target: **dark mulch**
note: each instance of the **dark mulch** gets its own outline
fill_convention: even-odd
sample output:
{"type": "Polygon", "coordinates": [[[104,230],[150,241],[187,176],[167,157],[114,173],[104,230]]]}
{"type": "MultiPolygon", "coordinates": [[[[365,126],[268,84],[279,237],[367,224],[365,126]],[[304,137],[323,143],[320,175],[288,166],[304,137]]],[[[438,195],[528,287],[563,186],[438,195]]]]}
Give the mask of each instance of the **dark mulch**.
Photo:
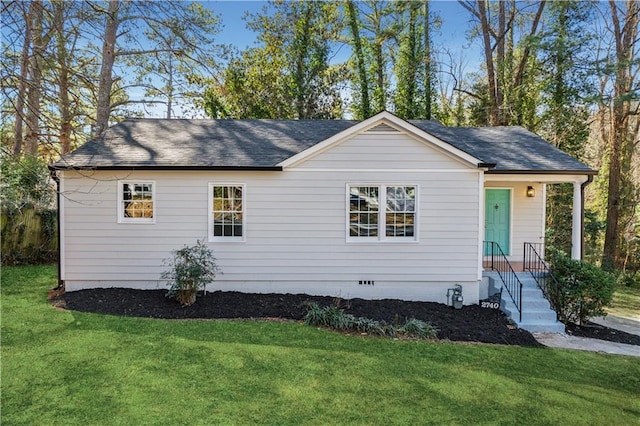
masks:
{"type": "MultiPolygon", "coordinates": [[[[114,288],[82,290],[63,294],[58,297],[58,303],[71,310],[119,315],[171,319],[257,318],[276,318],[301,320],[306,312],[305,302],[316,302],[322,306],[336,303],[336,298],[294,294],[258,294],[234,292],[216,292],[198,296],[197,302],[189,307],[182,307],[176,302],[166,298],[164,290],[141,290],[114,288]]],[[[530,333],[512,326],[502,312],[481,308],[477,305],[466,306],[459,310],[443,304],[427,302],[410,302],[388,299],[375,301],[359,299],[339,300],[339,306],[348,313],[390,323],[415,318],[429,322],[438,329],[438,339],[447,340],[529,346],[541,346],[530,333]]]]}
{"type": "Polygon", "coordinates": [[[640,346],[640,336],[632,334],[622,331],[610,328],[592,322],[588,322],[584,325],[567,324],[566,329],[567,334],[583,337],[599,339],[614,342],[640,346]]]}
{"type": "MultiPolygon", "coordinates": [[[[109,289],[92,289],[54,295],[55,304],[71,310],[128,316],[171,319],[274,318],[301,320],[306,312],[305,303],[316,302],[322,306],[338,303],[346,313],[392,323],[410,318],[414,318],[429,322],[438,329],[438,339],[445,340],[528,346],[541,346],[529,332],[513,327],[502,312],[489,309],[482,309],[478,305],[464,306],[460,311],[444,304],[429,302],[411,302],[389,299],[381,300],[345,299],[297,294],[260,294],[233,292],[217,292],[200,295],[193,306],[183,307],[174,301],[165,297],[166,290],[143,290],[113,288],[109,289]]],[[[567,330],[572,334],[640,345],[638,337],[604,327],[596,332],[594,328],[573,326],[567,330]]]]}

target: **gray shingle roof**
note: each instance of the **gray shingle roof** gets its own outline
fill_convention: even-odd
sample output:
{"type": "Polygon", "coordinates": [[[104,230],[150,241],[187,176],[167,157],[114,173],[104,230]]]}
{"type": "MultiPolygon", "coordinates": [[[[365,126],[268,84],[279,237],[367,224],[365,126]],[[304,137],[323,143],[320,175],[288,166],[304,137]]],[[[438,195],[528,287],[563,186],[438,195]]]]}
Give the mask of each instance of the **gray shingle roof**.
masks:
{"type": "Polygon", "coordinates": [[[344,120],[238,120],[128,119],[109,128],[102,137],[88,142],[53,165],[60,168],[164,168],[179,167],[202,168],[265,168],[274,167],[282,161],[352,126],[356,122],[344,120]]]}
{"type": "MultiPolygon", "coordinates": [[[[208,120],[128,119],[109,128],[102,137],[88,142],[52,165],[53,168],[65,169],[72,168],[121,168],[190,168],[251,169],[276,168],[279,163],[296,154],[349,128],[359,122],[350,120],[208,120]]],[[[448,128],[434,121],[410,121],[415,126],[429,133],[486,163],[496,163],[495,171],[511,171],[560,172],[575,171],[591,173],[592,169],[564,153],[534,134],[518,127],[478,128],[448,128]]]]}
{"type": "Polygon", "coordinates": [[[567,172],[571,171],[587,173],[595,173],[592,169],[554,146],[535,134],[521,127],[511,126],[500,127],[458,128],[444,126],[437,122],[413,120],[410,123],[486,163],[497,164],[493,171],[552,172],[567,172]]]}

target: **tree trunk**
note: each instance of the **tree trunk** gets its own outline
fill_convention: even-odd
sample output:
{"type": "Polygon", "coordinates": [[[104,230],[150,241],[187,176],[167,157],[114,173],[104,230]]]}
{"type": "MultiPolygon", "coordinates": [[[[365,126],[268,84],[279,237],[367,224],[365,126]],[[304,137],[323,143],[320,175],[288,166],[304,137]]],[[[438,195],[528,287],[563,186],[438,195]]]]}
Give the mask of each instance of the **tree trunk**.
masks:
{"type": "Polygon", "coordinates": [[[494,64],[490,35],[491,29],[489,24],[487,11],[485,1],[479,0],[478,3],[478,9],[481,26],[485,59],[485,63],[487,70],[488,96],[488,106],[489,110],[487,116],[488,116],[490,125],[495,125],[499,124],[499,115],[497,101],[498,97],[497,93],[496,74],[494,64]]]}
{"type": "Polygon", "coordinates": [[[15,155],[19,155],[22,151],[24,113],[25,99],[27,91],[28,68],[29,62],[29,52],[31,47],[32,27],[32,21],[33,11],[36,6],[35,2],[31,2],[28,14],[23,8],[25,32],[20,65],[20,74],[16,104],[16,118],[14,130],[14,142],[13,151],[15,155]]]}
{"type": "Polygon", "coordinates": [[[629,135],[629,117],[631,112],[632,86],[632,66],[634,50],[634,46],[637,41],[640,7],[638,1],[631,1],[626,3],[627,7],[622,27],[618,15],[618,3],[610,0],[609,4],[612,14],[613,28],[615,40],[616,66],[612,112],[611,128],[609,142],[609,174],[607,208],[606,228],[602,264],[604,268],[611,269],[621,264],[620,235],[620,220],[622,207],[622,182],[627,171],[623,169],[624,160],[632,154],[627,151],[633,147],[631,140],[633,135],[629,135]]]}
{"type": "Polygon", "coordinates": [[[360,90],[361,101],[360,110],[361,118],[365,119],[371,116],[371,109],[369,95],[369,89],[368,78],[365,59],[360,36],[360,31],[358,23],[358,18],[353,1],[348,1],[346,5],[347,7],[347,14],[352,35],[354,45],[353,47],[356,60],[360,90]]]}
{"type": "Polygon", "coordinates": [[[497,50],[496,61],[497,70],[496,81],[496,100],[497,124],[502,125],[508,124],[508,120],[506,120],[506,111],[505,98],[504,94],[508,91],[507,84],[505,76],[506,72],[505,39],[507,35],[506,16],[505,1],[500,1],[498,5],[499,10],[498,17],[498,36],[496,50],[497,50]]]}
{"type": "Polygon", "coordinates": [[[53,13],[54,27],[56,35],[56,41],[58,69],[58,83],[59,93],[58,106],[60,110],[60,127],[59,140],[61,148],[61,154],[65,154],[71,151],[71,107],[69,97],[69,73],[68,54],[66,46],[66,41],[64,23],[64,2],[60,0],[53,1],[53,13]]]}
{"type": "Polygon", "coordinates": [[[374,90],[374,114],[386,109],[387,104],[385,85],[385,62],[383,54],[383,42],[385,38],[382,27],[382,12],[376,8],[378,8],[379,3],[374,2],[374,28],[375,28],[373,44],[374,60],[374,65],[376,80],[376,86],[374,90]]]}
{"type": "Polygon", "coordinates": [[[431,51],[430,47],[431,43],[430,30],[429,1],[431,0],[425,0],[424,3],[424,66],[425,80],[424,85],[425,119],[430,120],[432,119],[432,84],[431,61],[431,51]]]}
{"type": "Polygon", "coordinates": [[[171,119],[173,115],[172,109],[173,107],[174,88],[173,83],[174,72],[173,63],[173,53],[170,51],[168,59],[168,78],[166,95],[167,97],[167,113],[166,118],[171,119]]]}
{"type": "Polygon", "coordinates": [[[33,20],[32,37],[32,53],[29,63],[29,84],[27,96],[27,112],[25,121],[27,128],[24,140],[24,144],[25,154],[32,156],[37,156],[40,134],[40,97],[42,81],[42,58],[44,51],[43,24],[43,15],[44,7],[41,0],[36,0],[31,3],[30,14],[33,20]]]}
{"type": "Polygon", "coordinates": [[[119,7],[119,0],[110,0],[108,10],[105,17],[105,26],[104,39],[102,53],[102,60],[98,90],[96,118],[93,136],[98,137],[102,135],[107,128],[111,111],[111,92],[113,84],[113,77],[112,73],[115,60],[115,49],[117,33],[117,29],[119,25],[118,13],[119,7]]]}

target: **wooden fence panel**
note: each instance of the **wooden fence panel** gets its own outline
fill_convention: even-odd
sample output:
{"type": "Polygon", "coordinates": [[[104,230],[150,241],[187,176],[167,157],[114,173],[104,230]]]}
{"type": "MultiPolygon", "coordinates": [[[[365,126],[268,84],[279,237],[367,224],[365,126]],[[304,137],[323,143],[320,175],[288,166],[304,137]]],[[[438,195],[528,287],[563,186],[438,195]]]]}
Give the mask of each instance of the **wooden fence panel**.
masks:
{"type": "Polygon", "coordinates": [[[58,259],[57,235],[57,210],[38,210],[31,208],[25,208],[14,212],[2,212],[0,219],[2,241],[1,246],[2,264],[6,265],[27,264],[52,263],[58,259]]]}

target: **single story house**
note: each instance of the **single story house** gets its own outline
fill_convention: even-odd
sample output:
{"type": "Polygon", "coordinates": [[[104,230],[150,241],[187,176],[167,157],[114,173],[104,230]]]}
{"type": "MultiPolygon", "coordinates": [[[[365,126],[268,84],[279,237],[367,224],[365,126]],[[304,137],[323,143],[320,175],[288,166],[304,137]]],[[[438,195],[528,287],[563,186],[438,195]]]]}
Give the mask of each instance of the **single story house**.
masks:
{"type": "Polygon", "coordinates": [[[208,120],[128,119],[109,128],[101,138],[93,139],[49,167],[59,183],[60,245],[60,282],[69,291],[100,287],[164,288],[160,275],[171,251],[204,239],[214,251],[222,272],[208,290],[293,293],[376,299],[385,298],[446,302],[448,289],[461,284],[466,304],[478,303],[482,295],[484,240],[498,243],[509,260],[521,262],[524,242],[542,242],[545,234],[545,184],[566,182],[574,184],[572,237],[574,258],[581,257],[583,188],[596,172],[534,134],[520,127],[450,128],[433,121],[401,119],[386,111],[365,120],[208,120]]]}

